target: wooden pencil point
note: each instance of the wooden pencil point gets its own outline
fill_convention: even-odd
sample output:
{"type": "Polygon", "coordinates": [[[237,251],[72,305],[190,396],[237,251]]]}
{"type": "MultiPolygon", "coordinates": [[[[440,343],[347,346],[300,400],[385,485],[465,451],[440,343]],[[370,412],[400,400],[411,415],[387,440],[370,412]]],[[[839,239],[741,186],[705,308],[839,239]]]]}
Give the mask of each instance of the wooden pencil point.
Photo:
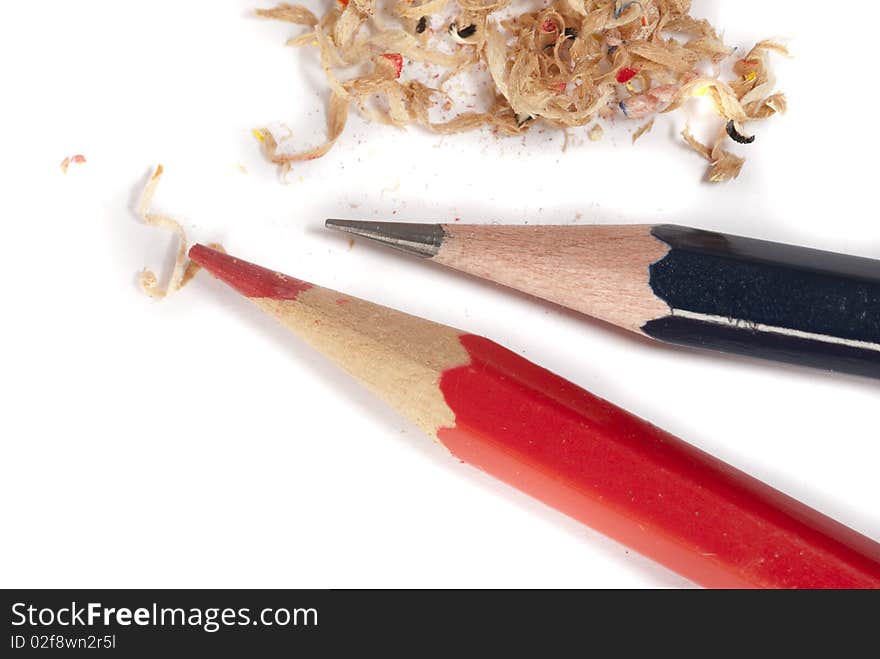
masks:
{"type": "Polygon", "coordinates": [[[261,309],[366,385],[404,416],[411,419],[433,438],[441,425],[454,425],[454,416],[436,387],[441,371],[467,358],[458,338],[461,332],[279,273],[197,244],[190,251],[190,258],[256,304],[261,309]]]}

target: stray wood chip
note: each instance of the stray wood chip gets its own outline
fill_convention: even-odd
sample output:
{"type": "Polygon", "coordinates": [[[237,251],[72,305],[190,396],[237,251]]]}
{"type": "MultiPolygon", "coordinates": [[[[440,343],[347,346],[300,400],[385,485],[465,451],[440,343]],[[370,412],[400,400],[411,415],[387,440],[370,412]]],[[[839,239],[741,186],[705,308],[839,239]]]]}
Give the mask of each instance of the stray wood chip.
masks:
{"type": "Polygon", "coordinates": [[[709,180],[712,182],[723,182],[737,178],[740,174],[745,161],[744,159],[724,150],[721,150],[716,160],[712,161],[712,166],[709,172],[709,180]]]}
{"type": "Polygon", "coordinates": [[[271,9],[257,9],[255,13],[260,17],[273,19],[311,27],[317,25],[318,21],[317,17],[309,10],[302,6],[282,3],[271,9]]]}
{"type": "Polygon", "coordinates": [[[71,164],[84,164],[87,162],[85,156],[80,154],[76,154],[76,155],[65,157],[61,163],[60,168],[64,174],[67,174],[69,168],[71,164]]]}
{"type": "MultiPolygon", "coordinates": [[[[374,0],[354,0],[331,4],[320,19],[304,6],[283,3],[256,14],[306,28],[288,42],[295,46],[315,45],[331,93],[325,138],[316,146],[303,149],[262,130],[255,132],[269,160],[287,169],[294,163],[323,157],[343,134],[351,105],[368,119],[401,128],[413,124],[443,135],[488,127],[500,135],[523,134],[539,123],[560,129],[593,124],[598,119],[648,119],[633,135],[634,141],[649,131],[656,114],[675,111],[696,95],[708,97],[724,126],[733,120],[738,127],[786,111],[786,97],[776,91],[768,60],[768,53],[788,54],[783,45],[763,40],[740,59],[708,21],[691,17],[689,0],[591,0],[557,0],[546,6],[537,0],[526,0],[512,8],[510,0],[409,0],[380,5],[374,0]],[[464,72],[488,71],[494,90],[494,103],[482,111],[460,106],[445,92],[446,82],[464,72]],[[414,61],[435,70],[436,87],[417,80],[409,70],[414,61]],[[721,71],[724,62],[732,63],[733,78],[726,81],[700,73],[705,70],[721,71]],[[452,116],[436,122],[431,111],[447,108],[452,116]],[[350,78],[352,69],[362,73],[350,78]]],[[[713,145],[709,181],[724,181],[737,176],[744,160],[713,145]]],[[[602,128],[596,123],[587,134],[594,141],[602,137],[602,128]]]]}
{"type": "Polygon", "coordinates": [[[604,136],[604,129],[601,124],[596,124],[591,127],[588,133],[589,140],[596,142],[601,140],[604,136]]]}
{"type": "MultiPolygon", "coordinates": [[[[717,183],[725,182],[737,178],[740,174],[746,160],[723,149],[724,137],[720,135],[712,146],[706,145],[700,142],[692,135],[687,125],[682,133],[683,139],[694,151],[711,163],[707,178],[710,182],[717,183]]],[[[721,133],[726,134],[726,130],[722,129],[721,133]]]]}
{"type": "Polygon", "coordinates": [[[638,140],[640,138],[651,131],[653,127],[655,122],[654,117],[651,120],[644,124],[633,134],[632,139],[632,143],[635,144],[638,140]]]}

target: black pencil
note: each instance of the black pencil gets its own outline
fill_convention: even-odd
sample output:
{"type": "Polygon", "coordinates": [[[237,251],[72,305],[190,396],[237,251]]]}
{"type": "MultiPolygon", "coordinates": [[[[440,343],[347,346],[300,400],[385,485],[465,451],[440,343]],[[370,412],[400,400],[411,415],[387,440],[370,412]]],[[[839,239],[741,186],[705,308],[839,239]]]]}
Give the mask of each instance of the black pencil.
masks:
{"type": "Polygon", "coordinates": [[[518,226],[421,224],[336,220],[327,220],[327,226],[362,236],[559,304],[666,343],[725,352],[865,376],[880,378],[880,261],[673,225],[589,226],[518,226]]]}

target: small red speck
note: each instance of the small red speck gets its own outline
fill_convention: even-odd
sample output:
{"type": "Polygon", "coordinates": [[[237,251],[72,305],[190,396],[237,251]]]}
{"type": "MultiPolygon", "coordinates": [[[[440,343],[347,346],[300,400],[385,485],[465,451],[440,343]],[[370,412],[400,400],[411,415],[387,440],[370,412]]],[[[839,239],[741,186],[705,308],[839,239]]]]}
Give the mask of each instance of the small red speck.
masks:
{"type": "Polygon", "coordinates": [[[642,27],[647,26],[648,23],[646,17],[644,16],[642,16],[641,21],[642,27]]]}
{"type": "Polygon", "coordinates": [[[396,78],[399,78],[401,74],[403,65],[403,59],[401,53],[386,53],[381,56],[387,59],[392,62],[395,66],[396,72],[396,78]]]}
{"type": "Polygon", "coordinates": [[[552,33],[557,31],[557,27],[556,22],[550,19],[546,19],[542,24],[541,28],[544,33],[552,33]]]}
{"type": "Polygon", "coordinates": [[[560,82],[555,85],[556,90],[560,93],[562,93],[566,90],[567,83],[563,82],[560,82]]]}
{"type": "Polygon", "coordinates": [[[347,7],[349,3],[349,0],[337,0],[340,5],[344,7],[347,7]]]}
{"type": "Polygon", "coordinates": [[[321,321],[318,319],[316,319],[312,322],[315,323],[313,324],[317,326],[321,324],[321,321]]]}
{"type": "Polygon", "coordinates": [[[618,83],[624,84],[624,83],[628,82],[638,74],[638,70],[630,67],[624,67],[618,71],[616,78],[618,83]]]}
{"type": "Polygon", "coordinates": [[[336,304],[341,306],[346,304],[350,302],[350,299],[344,298],[340,298],[336,300],[336,304]]]}

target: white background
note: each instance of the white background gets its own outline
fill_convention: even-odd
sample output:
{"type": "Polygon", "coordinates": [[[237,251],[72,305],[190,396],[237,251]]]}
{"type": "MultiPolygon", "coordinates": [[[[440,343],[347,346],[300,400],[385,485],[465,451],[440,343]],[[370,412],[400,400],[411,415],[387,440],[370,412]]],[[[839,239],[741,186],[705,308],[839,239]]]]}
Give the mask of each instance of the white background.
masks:
{"type": "Polygon", "coordinates": [[[662,117],[653,133],[631,147],[631,125],[618,126],[599,144],[588,143],[581,128],[565,154],[555,131],[506,140],[483,132],[442,139],[414,128],[406,132],[355,120],[327,158],[296,167],[285,186],[259,153],[250,128],[285,120],[305,145],[319,142],[325,93],[313,52],[283,48],[294,27],[254,19],[251,1],[47,2],[4,4],[0,33],[2,116],[3,337],[0,585],[11,587],[308,587],[419,586],[677,587],[686,581],[454,459],[327,362],[222,285],[204,275],[175,297],[156,303],[138,292],[135,276],[144,265],[167,271],[175,245],[170,235],[139,223],[131,208],[154,164],[167,168],[156,205],[182,220],[192,240],[221,241],[232,253],[310,281],[488,336],[875,538],[880,537],[877,410],[880,389],[874,381],[661,347],[534,300],[358,241],[321,229],[325,217],[508,223],[673,222],[880,258],[880,220],[877,213],[876,31],[880,8],[871,3],[815,11],[813,2],[695,1],[695,13],[725,29],[728,42],[748,47],[758,38],[787,35],[797,59],[776,62],[781,88],[790,95],[790,115],[762,124],[741,179],[724,187],[700,183],[706,164],[678,143],[683,115],[662,117]],[[76,152],[89,160],[63,176],[58,163],[76,152]]]}

